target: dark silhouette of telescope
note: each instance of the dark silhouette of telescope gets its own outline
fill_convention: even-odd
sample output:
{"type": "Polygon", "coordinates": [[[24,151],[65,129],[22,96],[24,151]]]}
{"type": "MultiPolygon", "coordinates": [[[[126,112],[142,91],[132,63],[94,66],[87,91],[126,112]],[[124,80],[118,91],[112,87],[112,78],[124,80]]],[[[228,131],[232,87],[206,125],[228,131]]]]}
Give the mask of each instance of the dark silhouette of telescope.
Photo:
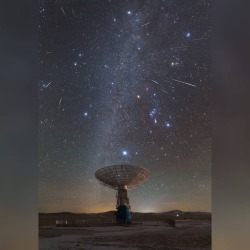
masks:
{"type": "Polygon", "coordinates": [[[128,194],[128,190],[135,188],[144,182],[149,178],[149,171],[146,169],[141,167],[130,165],[111,165],[113,166],[108,166],[100,169],[96,171],[95,176],[99,182],[105,186],[109,187],[109,188],[117,190],[117,199],[116,210],[117,208],[116,217],[116,224],[131,224],[131,215],[130,210],[131,208],[129,202],[128,194]]]}

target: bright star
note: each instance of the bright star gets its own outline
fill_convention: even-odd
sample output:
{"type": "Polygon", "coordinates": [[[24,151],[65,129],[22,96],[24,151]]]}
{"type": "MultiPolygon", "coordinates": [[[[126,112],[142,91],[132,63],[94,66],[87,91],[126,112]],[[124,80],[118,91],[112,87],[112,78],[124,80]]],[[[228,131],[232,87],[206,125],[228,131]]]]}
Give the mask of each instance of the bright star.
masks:
{"type": "Polygon", "coordinates": [[[132,11],[127,11],[127,15],[128,13],[130,16],[131,12],[132,11]]]}
{"type": "Polygon", "coordinates": [[[190,37],[191,35],[190,31],[189,33],[188,31],[186,34],[186,37],[190,37]]]}
{"type": "Polygon", "coordinates": [[[150,116],[153,117],[156,113],[156,109],[154,109],[150,112],[150,116]]]}
{"type": "Polygon", "coordinates": [[[88,113],[86,112],[85,111],[84,116],[88,116],[88,113]]]}
{"type": "Polygon", "coordinates": [[[123,156],[127,156],[128,154],[128,153],[125,149],[122,153],[123,156]]]}

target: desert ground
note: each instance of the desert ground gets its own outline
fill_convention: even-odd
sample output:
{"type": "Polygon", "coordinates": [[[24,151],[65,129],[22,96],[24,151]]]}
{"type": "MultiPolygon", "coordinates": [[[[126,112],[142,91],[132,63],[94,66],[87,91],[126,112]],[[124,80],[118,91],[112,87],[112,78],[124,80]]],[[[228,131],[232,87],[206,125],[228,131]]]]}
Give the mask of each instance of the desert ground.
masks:
{"type": "Polygon", "coordinates": [[[132,225],[122,226],[115,225],[113,213],[111,212],[99,214],[79,215],[66,213],[56,214],[41,214],[39,217],[39,250],[54,250],[58,249],[65,250],[78,250],[82,249],[101,250],[129,249],[133,250],[138,249],[150,249],[193,250],[207,250],[211,249],[211,214],[205,213],[190,213],[186,214],[180,211],[173,211],[168,213],[156,214],[150,213],[146,214],[138,213],[133,215],[133,221],[132,225]],[[66,226],[56,226],[56,220],[67,218],[84,218],[86,223],[79,226],[72,226],[69,224],[66,226]]]}

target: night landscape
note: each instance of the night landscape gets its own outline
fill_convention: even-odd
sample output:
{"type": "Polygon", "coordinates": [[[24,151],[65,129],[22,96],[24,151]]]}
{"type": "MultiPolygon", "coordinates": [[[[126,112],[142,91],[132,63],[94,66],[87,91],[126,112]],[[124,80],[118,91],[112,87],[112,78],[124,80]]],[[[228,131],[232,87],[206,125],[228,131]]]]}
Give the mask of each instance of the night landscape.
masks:
{"type": "Polygon", "coordinates": [[[39,63],[40,67],[39,86],[39,170],[39,246],[41,250],[57,249],[211,249],[211,117],[210,22],[211,2],[206,0],[189,1],[179,0],[126,0],[76,0],[70,1],[59,0],[55,1],[39,1],[39,63]],[[119,205],[127,209],[125,221],[118,222],[119,205]]]}

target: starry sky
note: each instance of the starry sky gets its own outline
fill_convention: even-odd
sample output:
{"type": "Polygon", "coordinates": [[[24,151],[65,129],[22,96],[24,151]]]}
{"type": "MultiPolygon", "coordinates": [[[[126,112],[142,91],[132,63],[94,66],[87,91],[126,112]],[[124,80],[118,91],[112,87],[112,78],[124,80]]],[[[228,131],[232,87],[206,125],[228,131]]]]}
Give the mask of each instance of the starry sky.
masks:
{"type": "Polygon", "coordinates": [[[187,211],[211,211],[211,87],[210,42],[211,29],[210,18],[211,4],[209,0],[86,0],[78,0],[68,1],[59,0],[55,1],[39,1],[39,42],[38,46],[40,71],[39,82],[39,167],[40,171],[39,184],[39,212],[100,212],[116,209],[115,191],[101,185],[95,178],[95,171],[102,167],[117,164],[132,164],[147,168],[150,172],[150,179],[139,187],[128,192],[132,211],[145,212],[161,212],[176,209],[187,211]]]}

